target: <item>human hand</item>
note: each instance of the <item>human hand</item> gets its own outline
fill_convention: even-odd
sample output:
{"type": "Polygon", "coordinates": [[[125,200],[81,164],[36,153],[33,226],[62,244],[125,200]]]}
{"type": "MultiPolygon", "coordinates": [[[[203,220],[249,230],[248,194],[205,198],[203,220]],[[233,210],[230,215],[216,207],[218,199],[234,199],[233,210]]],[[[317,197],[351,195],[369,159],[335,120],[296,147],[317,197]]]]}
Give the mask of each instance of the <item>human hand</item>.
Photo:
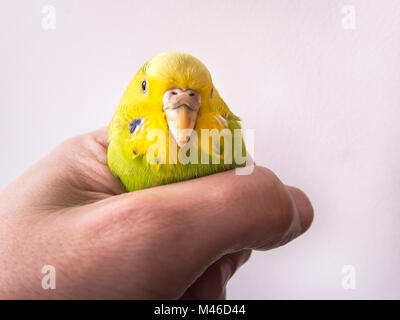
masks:
{"type": "Polygon", "coordinates": [[[106,152],[108,144],[106,128],[95,132],[71,139],[63,143],[0,193],[0,298],[31,299],[90,299],[94,298],[129,299],[212,299],[225,298],[225,285],[237,268],[249,258],[252,249],[265,250],[281,246],[304,232],[311,224],[313,212],[310,202],[300,190],[286,186],[268,169],[256,166],[251,175],[241,176],[229,171],[197,179],[125,194],[122,184],[112,174],[107,165],[106,152]],[[56,290],[43,290],[41,283],[43,275],[41,271],[44,265],[54,265],[56,272],[56,290]]]}

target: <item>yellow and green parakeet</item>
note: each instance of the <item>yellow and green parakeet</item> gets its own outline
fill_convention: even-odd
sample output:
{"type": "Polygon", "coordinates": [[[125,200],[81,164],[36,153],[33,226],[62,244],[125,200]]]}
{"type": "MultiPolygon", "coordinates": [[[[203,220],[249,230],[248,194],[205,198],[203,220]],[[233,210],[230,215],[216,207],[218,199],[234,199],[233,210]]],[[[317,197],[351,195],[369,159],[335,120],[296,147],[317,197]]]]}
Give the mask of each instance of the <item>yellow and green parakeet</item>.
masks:
{"type": "Polygon", "coordinates": [[[240,119],[232,113],[215,88],[210,73],[204,64],[190,54],[174,52],[166,52],[158,55],[147,61],[138,71],[130,83],[123,96],[109,127],[108,163],[111,170],[121,181],[127,191],[132,191],[199,177],[239,167],[246,165],[246,152],[241,133],[240,119]]]}

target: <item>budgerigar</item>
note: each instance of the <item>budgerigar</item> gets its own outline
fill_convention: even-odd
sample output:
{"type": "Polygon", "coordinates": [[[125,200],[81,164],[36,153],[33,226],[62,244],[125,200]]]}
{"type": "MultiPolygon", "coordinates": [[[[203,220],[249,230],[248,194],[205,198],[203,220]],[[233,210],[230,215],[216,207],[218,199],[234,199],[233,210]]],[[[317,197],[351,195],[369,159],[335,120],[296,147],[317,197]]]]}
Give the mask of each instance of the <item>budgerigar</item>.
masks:
{"type": "Polygon", "coordinates": [[[130,83],[123,96],[109,127],[108,163],[111,170],[121,181],[127,192],[204,176],[246,165],[246,152],[241,133],[240,119],[232,113],[215,88],[209,71],[201,61],[189,54],[174,52],[166,52],[158,55],[147,61],[138,71],[130,83]]]}

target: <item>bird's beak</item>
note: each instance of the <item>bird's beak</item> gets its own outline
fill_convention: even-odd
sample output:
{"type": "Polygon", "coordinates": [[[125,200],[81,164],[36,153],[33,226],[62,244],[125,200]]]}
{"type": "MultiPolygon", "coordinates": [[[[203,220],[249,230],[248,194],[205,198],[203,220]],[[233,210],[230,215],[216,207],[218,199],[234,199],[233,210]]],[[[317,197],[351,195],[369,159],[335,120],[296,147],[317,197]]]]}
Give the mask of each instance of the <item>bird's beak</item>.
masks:
{"type": "Polygon", "coordinates": [[[183,147],[188,142],[196,124],[201,102],[201,96],[197,91],[190,89],[184,91],[178,88],[165,91],[163,98],[163,108],[170,131],[179,147],[183,147]]]}

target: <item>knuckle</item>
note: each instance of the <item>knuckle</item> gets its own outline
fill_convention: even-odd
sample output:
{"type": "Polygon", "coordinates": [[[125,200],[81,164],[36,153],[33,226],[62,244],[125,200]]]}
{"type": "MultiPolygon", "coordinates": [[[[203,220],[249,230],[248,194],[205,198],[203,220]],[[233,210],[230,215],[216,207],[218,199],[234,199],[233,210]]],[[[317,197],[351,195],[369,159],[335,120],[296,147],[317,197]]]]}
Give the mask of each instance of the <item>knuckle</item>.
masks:
{"type": "Polygon", "coordinates": [[[73,137],[66,140],[61,143],[60,146],[62,148],[73,151],[80,150],[89,149],[90,146],[94,144],[95,140],[95,138],[92,134],[88,133],[82,135],[73,137]]]}
{"type": "Polygon", "coordinates": [[[61,146],[63,147],[70,148],[75,148],[78,146],[82,145],[83,141],[84,143],[85,137],[83,136],[77,136],[68,139],[63,142],[62,142],[61,146]]]}

